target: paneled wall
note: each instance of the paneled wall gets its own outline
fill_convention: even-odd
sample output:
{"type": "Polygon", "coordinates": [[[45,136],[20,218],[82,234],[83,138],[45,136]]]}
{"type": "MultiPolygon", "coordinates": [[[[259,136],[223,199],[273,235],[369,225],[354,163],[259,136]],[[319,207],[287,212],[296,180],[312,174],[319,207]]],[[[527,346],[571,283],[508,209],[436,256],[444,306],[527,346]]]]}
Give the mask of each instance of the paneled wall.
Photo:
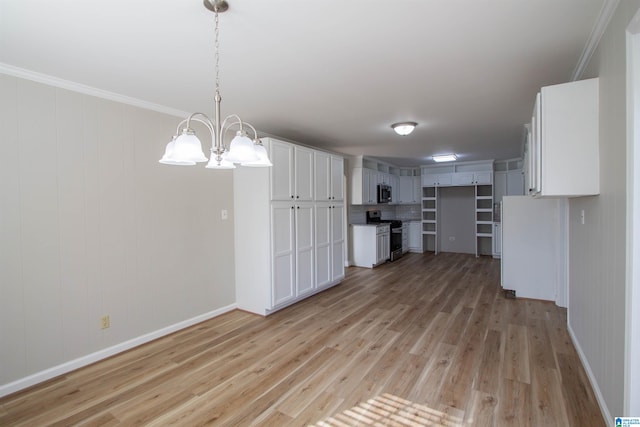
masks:
{"type": "Polygon", "coordinates": [[[640,6],[640,0],[621,1],[595,53],[583,78],[600,77],[600,196],[570,199],[570,239],[569,326],[593,376],[611,417],[623,415],[624,389],[625,317],[626,182],[626,27],[640,6]],[[580,214],[583,209],[585,213],[585,225],[580,224],[580,214]]]}
{"type": "Polygon", "coordinates": [[[0,388],[62,365],[74,367],[74,361],[116,346],[124,347],[140,337],[219,312],[235,304],[233,257],[233,200],[231,171],[210,171],[200,167],[171,167],[157,163],[179,119],[168,115],[0,74],[0,289],[0,388]],[[100,317],[109,314],[111,327],[100,330],[100,317]],[[221,221],[220,209],[229,209],[229,220],[221,221]]]}

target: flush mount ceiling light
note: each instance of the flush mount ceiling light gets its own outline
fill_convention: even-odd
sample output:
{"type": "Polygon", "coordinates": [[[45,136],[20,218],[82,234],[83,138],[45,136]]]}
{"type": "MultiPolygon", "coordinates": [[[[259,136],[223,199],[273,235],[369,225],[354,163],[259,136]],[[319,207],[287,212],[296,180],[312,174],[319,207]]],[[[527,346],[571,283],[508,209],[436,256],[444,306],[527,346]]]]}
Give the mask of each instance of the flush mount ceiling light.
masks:
{"type": "Polygon", "coordinates": [[[272,166],[265,148],[258,138],[255,128],[248,123],[241,120],[239,116],[232,114],[221,121],[221,102],[219,76],[219,14],[228,9],[228,3],[223,0],[204,0],[204,6],[215,13],[215,94],[214,99],[215,103],[214,120],[202,113],[197,112],[192,114],[178,125],[176,134],[168,144],[160,163],[172,165],[194,165],[198,162],[208,162],[206,168],[217,169],[228,169],[235,168],[235,163],[243,166],[258,167],[272,166]],[[190,126],[192,121],[204,124],[209,131],[212,139],[210,160],[207,158],[202,150],[202,145],[195,132],[190,126]],[[238,129],[228,148],[224,145],[223,137],[227,131],[234,127],[238,129]],[[249,138],[246,129],[253,131],[253,139],[249,138]]]}
{"type": "Polygon", "coordinates": [[[448,162],[457,160],[457,156],[454,154],[447,154],[445,155],[436,155],[432,156],[432,159],[436,162],[448,162]]]}
{"type": "Polygon", "coordinates": [[[417,126],[417,122],[401,122],[399,123],[395,123],[391,125],[391,126],[397,134],[402,136],[406,136],[413,132],[414,128],[417,126]]]}

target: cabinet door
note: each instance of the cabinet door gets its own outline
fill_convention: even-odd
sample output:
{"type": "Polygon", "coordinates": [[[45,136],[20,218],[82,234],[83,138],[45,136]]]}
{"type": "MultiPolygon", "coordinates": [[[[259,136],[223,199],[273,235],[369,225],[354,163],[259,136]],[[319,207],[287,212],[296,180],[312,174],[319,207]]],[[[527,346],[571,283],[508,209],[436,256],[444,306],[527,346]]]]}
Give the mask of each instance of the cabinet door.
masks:
{"type": "Polygon", "coordinates": [[[335,281],[339,280],[345,276],[344,270],[345,248],[344,212],[344,205],[333,205],[331,209],[331,267],[332,271],[330,280],[335,281]]]}
{"type": "Polygon", "coordinates": [[[388,177],[388,184],[391,188],[391,201],[390,203],[394,204],[398,204],[400,190],[399,181],[399,177],[395,175],[389,174],[388,177]]]}
{"type": "Polygon", "coordinates": [[[314,155],[315,179],[315,201],[327,201],[331,199],[331,192],[332,188],[331,183],[331,168],[332,162],[331,157],[329,154],[321,152],[315,152],[314,155]]]}
{"type": "Polygon", "coordinates": [[[272,140],[270,150],[270,159],[273,165],[271,168],[271,199],[283,201],[295,199],[294,188],[294,178],[293,171],[294,153],[293,144],[272,140]]]}
{"type": "Polygon", "coordinates": [[[452,184],[452,179],[453,173],[446,173],[444,174],[438,174],[437,177],[437,185],[440,186],[451,186],[452,184]]]}
{"type": "Polygon", "coordinates": [[[296,280],[296,295],[301,295],[309,292],[314,289],[315,285],[314,266],[315,261],[314,252],[313,230],[314,228],[314,212],[313,205],[297,205],[295,211],[295,250],[296,280]]]}
{"type": "Polygon", "coordinates": [[[272,293],[272,305],[275,306],[290,300],[295,297],[295,290],[294,286],[295,274],[295,254],[294,229],[295,207],[291,204],[279,204],[277,205],[272,205],[272,223],[273,237],[272,241],[273,249],[273,270],[272,293]]]}
{"type": "Polygon", "coordinates": [[[332,210],[330,205],[326,204],[317,204],[315,210],[315,245],[316,267],[316,286],[321,287],[325,286],[331,281],[332,275],[332,265],[331,267],[332,257],[331,253],[332,245],[332,210]]]}
{"type": "Polygon", "coordinates": [[[422,192],[421,177],[419,176],[414,176],[413,179],[413,202],[416,203],[420,203],[422,196],[422,192]]]}
{"type": "Polygon", "coordinates": [[[422,175],[422,186],[428,187],[429,186],[436,186],[438,182],[438,176],[435,174],[424,174],[426,175],[422,175]]]}
{"type": "Polygon", "coordinates": [[[377,194],[378,174],[374,171],[366,169],[363,169],[364,174],[363,177],[363,185],[366,185],[366,189],[364,191],[366,195],[364,204],[377,204],[377,194]]]}
{"type": "Polygon", "coordinates": [[[409,247],[408,226],[407,224],[403,224],[402,227],[402,252],[404,253],[408,251],[409,247]]]}
{"type": "Polygon", "coordinates": [[[409,250],[415,250],[422,251],[422,240],[421,223],[413,221],[409,223],[409,250]]]}
{"type": "Polygon", "coordinates": [[[299,201],[311,201],[313,198],[314,185],[313,150],[301,147],[295,146],[295,199],[299,201]]]}
{"type": "Polygon", "coordinates": [[[404,204],[411,203],[415,201],[414,196],[414,177],[410,176],[399,176],[399,183],[400,181],[399,190],[400,190],[396,196],[396,202],[404,204]]]}
{"type": "Polygon", "coordinates": [[[471,172],[468,173],[464,172],[458,172],[452,174],[452,185],[457,186],[466,186],[474,184],[474,174],[471,172]]]}
{"type": "Polygon", "coordinates": [[[344,158],[336,156],[331,156],[331,173],[330,171],[331,179],[331,189],[330,194],[331,200],[342,201],[344,200],[344,192],[343,188],[344,174],[344,158]]]}
{"type": "Polygon", "coordinates": [[[376,264],[378,264],[382,262],[385,258],[384,253],[385,241],[384,243],[385,235],[381,233],[380,234],[376,234],[376,264]]]}
{"type": "Polygon", "coordinates": [[[476,172],[472,175],[474,175],[474,179],[473,180],[475,185],[488,185],[492,183],[492,172],[488,171],[484,172],[476,172]]]}

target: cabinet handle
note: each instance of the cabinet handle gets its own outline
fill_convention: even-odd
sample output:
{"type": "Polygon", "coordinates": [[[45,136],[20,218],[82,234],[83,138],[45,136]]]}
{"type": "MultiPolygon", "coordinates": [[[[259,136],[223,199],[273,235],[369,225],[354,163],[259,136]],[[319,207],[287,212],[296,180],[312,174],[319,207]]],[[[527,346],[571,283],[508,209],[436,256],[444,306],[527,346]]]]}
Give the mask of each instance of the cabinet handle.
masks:
{"type": "Polygon", "coordinates": [[[294,197],[292,194],[291,196],[292,200],[294,197]]]}
{"type": "Polygon", "coordinates": [[[297,206],[297,209],[300,209],[300,206],[297,206]]]}
{"type": "Polygon", "coordinates": [[[296,199],[299,199],[299,195],[298,196],[297,194],[296,199]]]}
{"type": "Polygon", "coordinates": [[[291,206],[292,211],[294,208],[294,206],[291,206]]]}

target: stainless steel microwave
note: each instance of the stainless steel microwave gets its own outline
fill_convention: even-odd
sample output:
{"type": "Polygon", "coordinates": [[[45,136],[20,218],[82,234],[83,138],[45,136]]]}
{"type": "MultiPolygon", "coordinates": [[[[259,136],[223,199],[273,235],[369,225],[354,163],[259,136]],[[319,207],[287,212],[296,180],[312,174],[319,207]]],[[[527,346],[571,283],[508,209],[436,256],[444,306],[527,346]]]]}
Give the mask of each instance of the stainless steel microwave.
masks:
{"type": "Polygon", "coordinates": [[[378,184],[377,189],[378,189],[378,193],[377,202],[380,203],[390,203],[392,200],[392,187],[388,185],[384,184],[378,184]]]}

